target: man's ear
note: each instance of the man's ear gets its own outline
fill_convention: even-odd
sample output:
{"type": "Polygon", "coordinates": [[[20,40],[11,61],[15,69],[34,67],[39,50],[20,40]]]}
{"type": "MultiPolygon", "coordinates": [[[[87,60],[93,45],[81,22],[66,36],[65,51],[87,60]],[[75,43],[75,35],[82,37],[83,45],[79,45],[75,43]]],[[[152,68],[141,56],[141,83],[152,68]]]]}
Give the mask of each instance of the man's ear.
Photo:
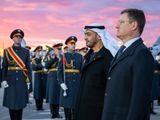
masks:
{"type": "Polygon", "coordinates": [[[138,27],[138,23],[136,21],[131,23],[132,25],[132,30],[136,30],[138,27]]]}
{"type": "Polygon", "coordinates": [[[100,41],[101,38],[97,33],[97,39],[99,39],[100,41]]]}

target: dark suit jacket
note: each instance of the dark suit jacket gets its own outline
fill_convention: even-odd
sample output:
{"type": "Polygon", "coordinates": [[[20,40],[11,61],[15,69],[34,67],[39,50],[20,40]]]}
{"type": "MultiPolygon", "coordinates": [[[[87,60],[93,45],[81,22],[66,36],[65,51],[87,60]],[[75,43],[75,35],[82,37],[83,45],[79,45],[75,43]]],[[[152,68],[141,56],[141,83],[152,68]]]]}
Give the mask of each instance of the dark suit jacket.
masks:
{"type": "Polygon", "coordinates": [[[76,120],[100,120],[103,108],[104,96],[105,90],[105,86],[107,79],[107,73],[109,69],[110,63],[113,57],[112,56],[110,52],[111,51],[109,51],[103,47],[94,57],[91,58],[94,58],[90,60],[93,51],[91,50],[86,54],[84,63],[82,68],[81,75],[80,88],[77,100],[76,109],[76,120]]]}
{"type": "Polygon", "coordinates": [[[109,70],[109,75],[106,89],[105,94],[104,107],[103,111],[102,120],[149,120],[149,105],[151,86],[153,75],[154,60],[150,52],[146,46],[143,43],[141,39],[140,39],[136,41],[124,51],[124,52],[117,60],[113,61],[109,70]]]}

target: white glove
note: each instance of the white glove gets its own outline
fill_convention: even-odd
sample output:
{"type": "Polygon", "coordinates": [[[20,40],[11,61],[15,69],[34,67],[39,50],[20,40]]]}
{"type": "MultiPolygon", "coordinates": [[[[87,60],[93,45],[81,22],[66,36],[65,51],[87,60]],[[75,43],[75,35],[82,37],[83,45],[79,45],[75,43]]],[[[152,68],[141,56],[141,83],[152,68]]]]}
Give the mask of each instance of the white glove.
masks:
{"type": "Polygon", "coordinates": [[[30,83],[27,83],[27,87],[29,91],[30,85],[30,83]]]}
{"type": "Polygon", "coordinates": [[[160,56],[156,56],[155,59],[158,61],[160,58],[160,56]]]}
{"type": "Polygon", "coordinates": [[[43,70],[46,72],[49,70],[45,68],[43,70]]]}
{"type": "Polygon", "coordinates": [[[64,91],[68,89],[65,83],[61,83],[60,85],[61,87],[64,91]]]}
{"type": "Polygon", "coordinates": [[[45,62],[42,62],[42,66],[45,67],[45,62]]]}
{"type": "Polygon", "coordinates": [[[1,86],[4,88],[10,87],[9,86],[8,84],[7,81],[2,81],[1,86]]]}
{"type": "Polygon", "coordinates": [[[64,97],[68,96],[67,95],[66,91],[64,91],[63,94],[64,97]]]}

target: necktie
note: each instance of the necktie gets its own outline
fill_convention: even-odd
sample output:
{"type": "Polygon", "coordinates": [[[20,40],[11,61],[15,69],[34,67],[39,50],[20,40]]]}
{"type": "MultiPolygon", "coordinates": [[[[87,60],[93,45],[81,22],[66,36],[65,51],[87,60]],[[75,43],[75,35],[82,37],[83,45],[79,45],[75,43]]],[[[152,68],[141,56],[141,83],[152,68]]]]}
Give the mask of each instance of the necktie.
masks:
{"type": "Polygon", "coordinates": [[[123,44],[118,51],[116,55],[116,59],[117,59],[122,55],[123,51],[125,48],[126,48],[123,44]]]}

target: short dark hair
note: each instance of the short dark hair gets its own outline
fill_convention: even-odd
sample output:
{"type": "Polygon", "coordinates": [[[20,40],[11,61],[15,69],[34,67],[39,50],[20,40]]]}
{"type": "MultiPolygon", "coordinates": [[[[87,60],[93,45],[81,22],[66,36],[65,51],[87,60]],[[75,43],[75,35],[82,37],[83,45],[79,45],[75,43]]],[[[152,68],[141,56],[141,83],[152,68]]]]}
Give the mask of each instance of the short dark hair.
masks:
{"type": "Polygon", "coordinates": [[[130,20],[137,21],[138,24],[138,28],[140,35],[142,34],[145,24],[146,21],[144,12],[142,10],[136,9],[134,9],[130,8],[132,9],[126,9],[121,12],[121,14],[127,13],[130,20]]]}

